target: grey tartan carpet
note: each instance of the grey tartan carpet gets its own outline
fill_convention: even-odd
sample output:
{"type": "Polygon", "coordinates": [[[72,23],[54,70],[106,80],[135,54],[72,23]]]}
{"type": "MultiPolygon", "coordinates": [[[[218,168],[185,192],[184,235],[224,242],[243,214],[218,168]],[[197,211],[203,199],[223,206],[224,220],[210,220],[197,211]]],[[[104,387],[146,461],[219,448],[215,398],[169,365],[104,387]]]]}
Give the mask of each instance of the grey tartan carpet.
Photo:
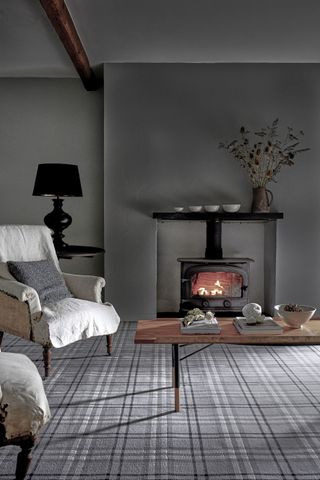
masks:
{"type": "MultiPolygon", "coordinates": [[[[53,366],[51,376],[44,383],[53,416],[52,420],[42,432],[27,479],[66,480],[84,479],[99,480],[189,480],[193,479],[238,480],[320,480],[320,474],[320,347],[269,347],[213,346],[185,360],[183,364],[181,396],[182,413],[173,413],[173,392],[171,388],[171,351],[169,346],[133,345],[134,324],[122,323],[114,341],[114,352],[111,358],[105,356],[104,338],[92,339],[74,344],[62,349],[53,350],[53,366]]],[[[6,350],[26,353],[42,371],[41,348],[10,336],[5,336],[4,345],[6,350]]],[[[0,479],[12,479],[18,448],[14,447],[0,448],[0,479]]],[[[181,349],[189,352],[192,347],[181,349]]]]}

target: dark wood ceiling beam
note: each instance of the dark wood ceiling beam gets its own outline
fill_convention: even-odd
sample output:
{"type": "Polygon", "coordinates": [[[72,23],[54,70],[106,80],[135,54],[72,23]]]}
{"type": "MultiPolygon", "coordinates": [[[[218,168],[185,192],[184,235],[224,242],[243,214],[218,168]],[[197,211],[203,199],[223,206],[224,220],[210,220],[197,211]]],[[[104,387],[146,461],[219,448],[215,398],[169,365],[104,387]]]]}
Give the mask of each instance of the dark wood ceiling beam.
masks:
{"type": "Polygon", "coordinates": [[[51,23],[59,37],[71,59],[84,85],[87,90],[97,90],[100,86],[92,69],[91,69],[87,55],[79,37],[69,12],[63,0],[39,0],[46,13],[51,23]]]}

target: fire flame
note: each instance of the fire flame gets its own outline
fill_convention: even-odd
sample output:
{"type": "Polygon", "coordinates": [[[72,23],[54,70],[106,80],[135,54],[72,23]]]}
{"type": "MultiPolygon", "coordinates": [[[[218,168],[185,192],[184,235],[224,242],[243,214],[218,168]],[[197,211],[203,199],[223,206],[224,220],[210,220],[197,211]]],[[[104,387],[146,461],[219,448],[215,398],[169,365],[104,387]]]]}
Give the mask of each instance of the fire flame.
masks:
{"type": "Polygon", "coordinates": [[[209,292],[206,288],[202,287],[199,288],[197,292],[199,294],[197,295],[205,296],[209,296],[223,295],[224,288],[221,284],[219,280],[217,280],[214,284],[215,288],[214,288],[209,292]]]}

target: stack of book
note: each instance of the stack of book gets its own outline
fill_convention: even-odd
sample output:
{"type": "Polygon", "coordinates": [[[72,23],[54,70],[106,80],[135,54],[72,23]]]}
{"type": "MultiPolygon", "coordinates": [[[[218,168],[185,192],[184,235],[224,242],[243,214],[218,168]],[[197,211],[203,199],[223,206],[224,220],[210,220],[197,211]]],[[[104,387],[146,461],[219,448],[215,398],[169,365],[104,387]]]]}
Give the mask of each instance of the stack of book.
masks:
{"type": "Polygon", "coordinates": [[[283,332],[283,328],[275,321],[270,317],[265,317],[264,321],[261,323],[252,324],[248,324],[245,317],[236,317],[233,321],[234,325],[240,334],[249,335],[257,335],[280,334],[283,332]]]}
{"type": "Polygon", "coordinates": [[[221,332],[221,328],[218,323],[217,319],[215,317],[211,319],[195,320],[191,325],[185,326],[181,323],[181,333],[186,334],[218,334],[221,332]]]}

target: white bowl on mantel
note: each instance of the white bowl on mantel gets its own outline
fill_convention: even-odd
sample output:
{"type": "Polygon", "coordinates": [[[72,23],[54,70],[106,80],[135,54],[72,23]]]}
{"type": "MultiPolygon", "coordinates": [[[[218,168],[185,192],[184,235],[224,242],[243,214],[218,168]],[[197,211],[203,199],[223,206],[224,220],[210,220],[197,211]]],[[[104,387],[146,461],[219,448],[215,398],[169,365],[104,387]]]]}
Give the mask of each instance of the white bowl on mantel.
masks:
{"type": "Polygon", "coordinates": [[[275,312],[278,317],[288,326],[292,328],[301,328],[301,326],[307,323],[311,319],[314,314],[316,310],[313,306],[297,305],[303,311],[289,311],[284,309],[287,304],[279,304],[274,307],[275,312]]]}
{"type": "Polygon", "coordinates": [[[206,212],[217,212],[219,210],[220,206],[221,205],[205,205],[204,208],[206,212]]]}
{"type": "Polygon", "coordinates": [[[190,206],[188,207],[191,212],[201,212],[202,208],[202,206],[190,206]]]}
{"type": "Polygon", "coordinates": [[[174,211],[177,212],[182,212],[184,209],[184,207],[174,207],[174,211]]]}
{"type": "Polygon", "coordinates": [[[223,204],[222,206],[224,211],[228,213],[234,213],[240,210],[241,204],[223,204]]]}

